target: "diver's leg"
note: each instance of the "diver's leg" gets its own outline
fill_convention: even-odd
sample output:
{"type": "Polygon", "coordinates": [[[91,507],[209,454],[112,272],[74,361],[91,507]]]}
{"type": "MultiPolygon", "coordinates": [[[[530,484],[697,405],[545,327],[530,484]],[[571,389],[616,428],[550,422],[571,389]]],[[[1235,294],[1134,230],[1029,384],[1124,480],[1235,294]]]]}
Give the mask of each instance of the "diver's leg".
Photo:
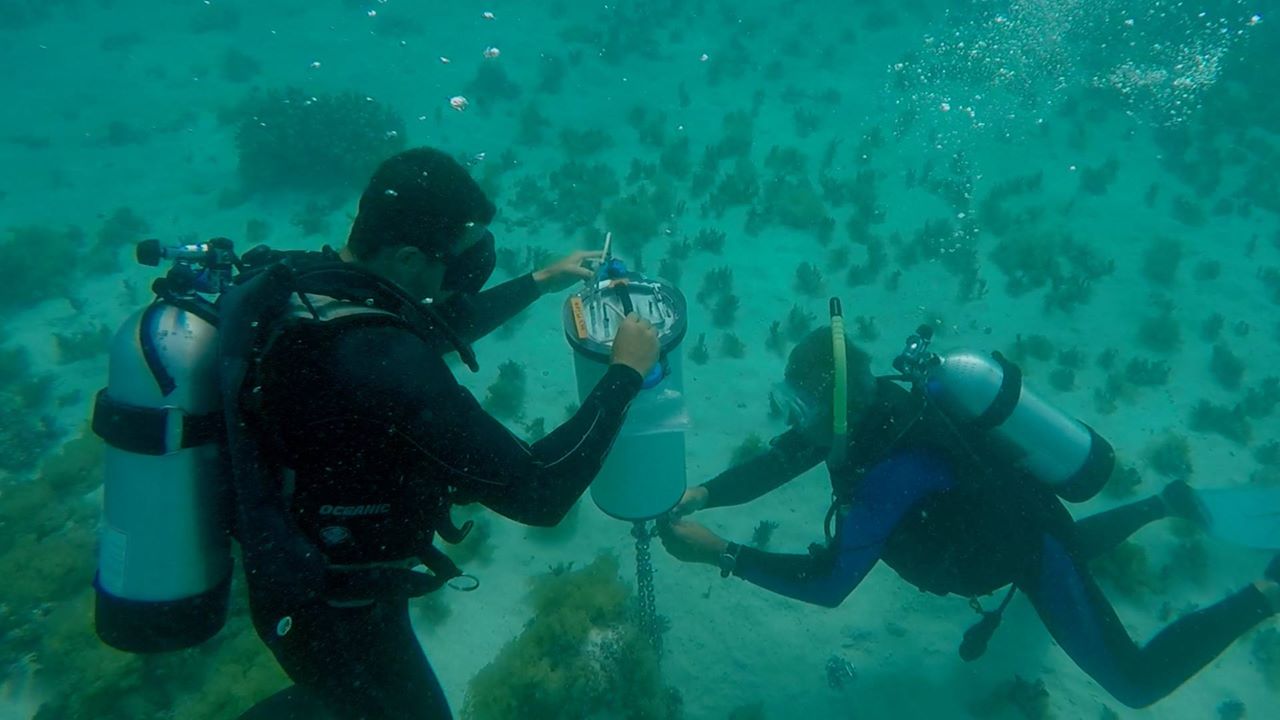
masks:
{"type": "Polygon", "coordinates": [[[236,720],[337,720],[326,709],[323,701],[305,688],[297,685],[292,685],[256,704],[236,720]]]}
{"type": "Polygon", "coordinates": [[[1075,523],[1075,555],[1086,560],[1092,560],[1122,543],[1145,525],[1166,518],[1179,518],[1204,527],[1203,510],[1193,488],[1181,480],[1173,480],[1157,495],[1090,516],[1075,523]]]}
{"type": "Polygon", "coordinates": [[[1081,561],[1074,558],[1060,540],[1045,534],[1038,566],[1017,584],[1029,597],[1050,633],[1074,662],[1119,701],[1133,708],[1146,707],[1170,693],[1215,658],[1248,630],[1275,613],[1265,596],[1253,584],[1215,604],[1189,614],[1168,625],[1143,647],[1138,647],[1128,635],[1114,611],[1081,561]]]}
{"type": "Polygon", "coordinates": [[[1165,503],[1161,496],[1157,495],[1108,510],[1076,521],[1074,547],[1078,556],[1088,560],[1096,558],[1119,545],[1144,526],[1152,522],[1167,517],[1168,513],[1165,503]]]}
{"type": "Polygon", "coordinates": [[[319,602],[295,612],[289,633],[268,643],[281,666],[294,682],[319,699],[335,718],[370,720],[449,720],[452,715],[439,684],[412,630],[405,600],[354,607],[335,607],[319,602]]]}
{"type": "Polygon", "coordinates": [[[407,601],[402,599],[378,604],[377,613],[381,616],[378,621],[380,650],[364,668],[365,681],[375,688],[385,718],[389,720],[449,720],[453,717],[442,687],[415,634],[410,620],[407,601]]]}
{"type": "MultiPolygon", "coordinates": [[[[295,689],[288,690],[283,698],[274,696],[266,702],[288,703],[315,700],[335,718],[345,720],[361,717],[368,702],[366,689],[353,684],[353,674],[369,653],[368,645],[360,638],[360,630],[373,607],[336,608],[321,600],[293,610],[288,616],[287,630],[282,635],[277,629],[283,621],[272,620],[251,602],[256,628],[284,671],[295,684],[295,689]]],[[[270,618],[278,617],[276,613],[271,613],[270,618]]]]}
{"type": "Polygon", "coordinates": [[[1089,517],[1076,522],[1076,534],[1074,546],[1075,556],[1091,560],[1113,549],[1142,527],[1151,522],[1169,517],[1180,518],[1203,526],[1205,520],[1200,502],[1189,485],[1183,481],[1175,481],[1168,484],[1159,495],[1124,505],[1089,517]]]}

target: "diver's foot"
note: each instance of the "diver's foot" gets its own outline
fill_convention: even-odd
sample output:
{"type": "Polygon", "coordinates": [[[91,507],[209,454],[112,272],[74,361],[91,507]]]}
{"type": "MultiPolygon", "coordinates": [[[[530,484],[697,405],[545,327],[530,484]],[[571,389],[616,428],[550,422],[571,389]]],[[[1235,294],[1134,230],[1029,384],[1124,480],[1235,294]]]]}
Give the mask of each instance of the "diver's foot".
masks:
{"type": "Polygon", "coordinates": [[[1207,517],[1193,489],[1186,482],[1180,480],[1169,483],[1161,492],[1161,497],[1170,516],[1190,521],[1201,527],[1207,525],[1207,517]]]}

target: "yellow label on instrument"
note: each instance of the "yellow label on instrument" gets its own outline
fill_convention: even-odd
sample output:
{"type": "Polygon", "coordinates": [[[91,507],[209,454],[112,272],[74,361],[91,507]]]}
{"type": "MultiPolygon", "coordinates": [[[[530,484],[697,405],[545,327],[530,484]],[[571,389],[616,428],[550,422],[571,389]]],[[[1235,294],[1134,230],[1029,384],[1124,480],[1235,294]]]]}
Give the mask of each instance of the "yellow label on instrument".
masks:
{"type": "Polygon", "coordinates": [[[588,332],[582,299],[577,296],[570,297],[570,305],[578,338],[581,340],[586,340],[588,336],[588,332]]]}

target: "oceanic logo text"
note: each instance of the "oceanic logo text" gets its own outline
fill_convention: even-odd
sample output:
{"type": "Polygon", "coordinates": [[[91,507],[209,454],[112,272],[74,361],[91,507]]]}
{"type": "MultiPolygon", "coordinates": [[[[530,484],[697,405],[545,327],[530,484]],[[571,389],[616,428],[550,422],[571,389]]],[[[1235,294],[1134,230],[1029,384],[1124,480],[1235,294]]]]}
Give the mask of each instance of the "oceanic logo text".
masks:
{"type": "Polygon", "coordinates": [[[391,504],[383,504],[376,504],[347,506],[321,505],[319,512],[320,515],[329,515],[341,517],[349,517],[388,514],[391,509],[391,504]]]}

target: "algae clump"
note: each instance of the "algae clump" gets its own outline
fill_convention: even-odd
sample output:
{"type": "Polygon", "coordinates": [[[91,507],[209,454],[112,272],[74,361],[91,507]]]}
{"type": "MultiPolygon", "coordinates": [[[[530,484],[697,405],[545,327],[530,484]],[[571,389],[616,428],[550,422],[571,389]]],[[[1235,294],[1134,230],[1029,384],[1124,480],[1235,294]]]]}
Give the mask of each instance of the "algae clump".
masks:
{"type": "Polygon", "coordinates": [[[527,720],[570,718],[602,718],[633,720],[675,720],[679,715],[679,703],[674,693],[662,683],[656,652],[635,622],[630,588],[620,580],[618,560],[604,555],[582,569],[541,575],[535,578],[529,598],[535,612],[523,631],[500,650],[496,658],[470,681],[462,713],[463,720],[505,720],[518,717],[527,720]]]}

